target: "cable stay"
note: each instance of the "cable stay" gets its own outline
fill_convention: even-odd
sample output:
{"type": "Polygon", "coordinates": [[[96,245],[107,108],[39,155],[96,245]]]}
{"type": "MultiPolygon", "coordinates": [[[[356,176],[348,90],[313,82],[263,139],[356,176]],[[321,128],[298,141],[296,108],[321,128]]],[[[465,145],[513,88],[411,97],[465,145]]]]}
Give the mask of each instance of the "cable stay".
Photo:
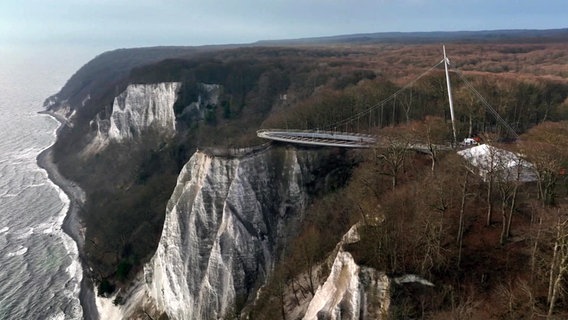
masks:
{"type": "MultiPolygon", "coordinates": [[[[418,81],[444,63],[449,104],[452,123],[453,142],[452,145],[455,149],[457,145],[456,130],[449,72],[450,61],[446,55],[444,46],[444,55],[442,60],[428,69],[386,98],[375,104],[346,118],[329,125],[323,127],[310,130],[264,129],[257,131],[257,136],[261,138],[292,143],[312,145],[357,148],[368,148],[374,145],[377,139],[375,135],[350,132],[348,125],[351,126],[351,131],[355,130],[358,132],[360,129],[361,118],[368,115],[369,133],[372,122],[371,119],[374,111],[377,111],[377,117],[382,127],[383,117],[383,110],[387,103],[393,102],[393,120],[395,113],[397,96],[401,95],[404,91],[410,88],[418,81]],[[344,128],[343,132],[335,130],[338,128],[344,128]]],[[[518,134],[514,130],[498,113],[489,103],[472,85],[459,70],[453,67],[451,71],[456,73],[466,86],[486,108],[491,114],[513,137],[518,138],[518,134]]]]}
{"type": "Polygon", "coordinates": [[[398,95],[407,89],[411,87],[419,80],[428,74],[433,70],[441,64],[445,62],[442,60],[424,72],[403,87],[398,90],[388,97],[382,100],[376,104],[347,118],[327,126],[322,128],[322,130],[331,130],[335,127],[339,127],[350,122],[355,120],[383,106],[390,101],[395,99],[397,95],[398,95]]]}
{"type": "Polygon", "coordinates": [[[479,100],[490,112],[497,121],[501,123],[514,138],[518,138],[519,136],[515,131],[499,114],[489,103],[473,86],[464,76],[462,72],[456,69],[452,70],[454,71],[464,83],[469,90],[474,93],[479,100]]]}

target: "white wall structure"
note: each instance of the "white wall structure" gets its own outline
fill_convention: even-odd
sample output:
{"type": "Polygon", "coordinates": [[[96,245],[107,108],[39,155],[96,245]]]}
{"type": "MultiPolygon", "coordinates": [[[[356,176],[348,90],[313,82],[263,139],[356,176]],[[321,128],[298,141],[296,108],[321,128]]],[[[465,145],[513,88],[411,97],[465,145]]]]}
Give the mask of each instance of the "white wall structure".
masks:
{"type": "Polygon", "coordinates": [[[470,165],[475,168],[481,177],[486,181],[489,174],[493,174],[496,179],[503,181],[513,181],[528,182],[537,180],[536,172],[533,165],[524,159],[518,154],[485,144],[484,144],[456,152],[471,164],[470,165]]]}

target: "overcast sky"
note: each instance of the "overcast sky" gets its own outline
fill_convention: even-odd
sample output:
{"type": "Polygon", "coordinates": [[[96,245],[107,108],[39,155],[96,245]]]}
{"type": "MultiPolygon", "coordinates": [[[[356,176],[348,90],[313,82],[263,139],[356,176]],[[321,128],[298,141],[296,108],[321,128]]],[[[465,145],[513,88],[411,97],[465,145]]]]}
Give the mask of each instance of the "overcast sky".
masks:
{"type": "Polygon", "coordinates": [[[115,48],[163,45],[188,45],[245,43],[268,39],[282,39],[360,33],[398,31],[438,31],[510,29],[544,29],[568,27],[568,0],[353,0],[138,0],[0,0],[0,47],[39,45],[58,46],[93,46],[110,49],[115,48]]]}

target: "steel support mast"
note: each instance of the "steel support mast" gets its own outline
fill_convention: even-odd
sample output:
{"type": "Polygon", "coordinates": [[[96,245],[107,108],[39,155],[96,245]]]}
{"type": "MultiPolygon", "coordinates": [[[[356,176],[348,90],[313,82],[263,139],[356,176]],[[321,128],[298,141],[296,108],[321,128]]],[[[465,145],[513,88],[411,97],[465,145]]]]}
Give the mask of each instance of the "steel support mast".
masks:
{"type": "Polygon", "coordinates": [[[455,120],[452,95],[450,80],[448,69],[450,62],[446,55],[445,44],[443,47],[444,62],[447,87],[449,101],[449,105],[452,125],[453,137],[453,146],[456,147],[457,145],[457,138],[456,133],[455,120]]]}

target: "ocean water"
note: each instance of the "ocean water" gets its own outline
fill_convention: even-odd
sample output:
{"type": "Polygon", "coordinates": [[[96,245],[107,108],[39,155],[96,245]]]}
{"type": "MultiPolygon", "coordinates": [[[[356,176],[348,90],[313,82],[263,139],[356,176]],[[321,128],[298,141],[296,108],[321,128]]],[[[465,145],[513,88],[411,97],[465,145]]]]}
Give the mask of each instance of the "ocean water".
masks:
{"type": "Polygon", "coordinates": [[[66,51],[64,55],[37,50],[0,51],[0,319],[81,319],[83,315],[78,296],[82,272],[78,259],[77,247],[73,240],[62,231],[61,226],[69,205],[69,198],[47,178],[47,173],[36,165],[36,157],[40,152],[54,143],[58,122],[49,116],[38,114],[46,97],[57,92],[74,71],[86,62],[85,54],[73,55],[66,51]]]}

